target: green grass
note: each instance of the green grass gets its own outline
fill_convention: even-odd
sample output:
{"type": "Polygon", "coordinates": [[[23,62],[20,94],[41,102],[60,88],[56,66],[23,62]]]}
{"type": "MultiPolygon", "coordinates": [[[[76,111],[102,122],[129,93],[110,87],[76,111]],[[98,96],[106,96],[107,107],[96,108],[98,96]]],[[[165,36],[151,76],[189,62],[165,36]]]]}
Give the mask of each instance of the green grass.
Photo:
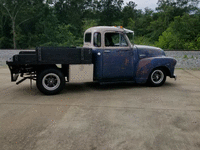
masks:
{"type": "Polygon", "coordinates": [[[188,59],[188,56],[186,55],[185,54],[183,58],[185,59],[188,59]]]}

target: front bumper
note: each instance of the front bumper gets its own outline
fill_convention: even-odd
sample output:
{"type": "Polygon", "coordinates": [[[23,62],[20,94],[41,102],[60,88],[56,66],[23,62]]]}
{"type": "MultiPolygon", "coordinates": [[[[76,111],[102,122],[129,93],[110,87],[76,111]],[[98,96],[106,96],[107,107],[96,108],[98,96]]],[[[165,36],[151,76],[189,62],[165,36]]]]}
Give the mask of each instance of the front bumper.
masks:
{"type": "Polygon", "coordinates": [[[173,77],[172,75],[171,78],[174,78],[176,81],[177,77],[174,73],[173,77]]]}

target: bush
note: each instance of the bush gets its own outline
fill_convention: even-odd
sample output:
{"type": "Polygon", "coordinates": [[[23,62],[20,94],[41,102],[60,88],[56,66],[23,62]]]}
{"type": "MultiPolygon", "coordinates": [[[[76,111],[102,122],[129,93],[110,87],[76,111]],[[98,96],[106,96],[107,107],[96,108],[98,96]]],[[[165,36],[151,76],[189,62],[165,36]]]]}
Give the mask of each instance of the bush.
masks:
{"type": "Polygon", "coordinates": [[[40,45],[41,46],[46,46],[49,47],[47,46],[57,47],[59,44],[55,42],[48,42],[40,45]]]}
{"type": "MultiPolygon", "coordinates": [[[[154,46],[154,43],[150,41],[150,39],[144,36],[139,36],[141,37],[134,37],[134,44],[141,45],[145,45],[154,46]]],[[[133,43],[133,42],[132,41],[132,43],[133,43]]]]}
{"type": "Polygon", "coordinates": [[[75,36],[71,33],[69,27],[70,29],[70,25],[66,25],[62,24],[63,25],[58,25],[58,27],[53,31],[54,33],[54,37],[49,38],[48,35],[49,34],[40,34],[39,37],[41,39],[41,43],[38,45],[43,46],[69,46],[67,47],[75,46],[76,44],[75,36]]]}
{"type": "Polygon", "coordinates": [[[195,50],[200,49],[200,35],[197,35],[195,34],[200,32],[200,23],[197,18],[194,18],[197,16],[191,16],[187,14],[186,14],[182,17],[179,16],[174,18],[174,22],[172,22],[169,26],[166,31],[165,30],[159,38],[158,42],[156,42],[156,46],[160,47],[164,49],[178,49],[195,50]]]}

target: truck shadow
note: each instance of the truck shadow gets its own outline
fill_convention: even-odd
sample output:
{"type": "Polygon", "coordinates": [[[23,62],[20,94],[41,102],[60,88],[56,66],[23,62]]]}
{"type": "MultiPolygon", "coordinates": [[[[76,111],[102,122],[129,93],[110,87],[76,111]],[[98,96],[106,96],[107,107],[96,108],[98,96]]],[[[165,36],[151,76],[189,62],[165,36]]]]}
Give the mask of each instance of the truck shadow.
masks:
{"type": "Polygon", "coordinates": [[[83,92],[91,90],[88,88],[86,83],[67,83],[66,82],[65,87],[61,93],[63,94],[68,93],[78,93],[83,92]]]}
{"type": "MultiPolygon", "coordinates": [[[[166,82],[163,86],[159,87],[151,87],[146,84],[127,83],[112,83],[104,84],[102,85],[97,82],[91,82],[87,83],[66,83],[65,87],[61,93],[60,94],[76,93],[74,94],[81,93],[91,91],[104,91],[111,90],[111,91],[123,89],[133,89],[138,88],[142,89],[153,88],[170,88],[175,86],[175,84],[168,82],[166,82]]],[[[26,86],[22,86],[19,88],[15,88],[15,92],[18,93],[20,93],[24,95],[36,95],[40,96],[44,95],[39,91],[35,85],[33,85],[32,90],[29,85],[24,85],[26,86]]]]}
{"type": "Polygon", "coordinates": [[[146,87],[145,85],[141,85],[134,83],[110,83],[102,84],[102,85],[97,82],[93,82],[95,83],[85,83],[86,86],[91,89],[100,90],[113,90],[126,89],[135,88],[139,88],[146,87]]]}
{"type": "Polygon", "coordinates": [[[116,83],[104,84],[102,85],[97,82],[89,82],[87,83],[66,83],[64,90],[60,93],[62,94],[69,93],[76,93],[92,91],[96,91],[113,90],[126,89],[139,88],[143,88],[148,86],[142,85],[141,85],[133,83],[116,83]]]}
{"type": "Polygon", "coordinates": [[[100,91],[107,90],[112,90],[127,89],[142,88],[140,89],[153,88],[170,87],[175,85],[174,84],[167,82],[163,85],[160,87],[152,87],[147,84],[143,84],[131,83],[110,83],[101,85],[97,82],[93,82],[89,83],[85,83],[85,85],[87,89],[89,88],[91,90],[102,90],[100,91]]]}

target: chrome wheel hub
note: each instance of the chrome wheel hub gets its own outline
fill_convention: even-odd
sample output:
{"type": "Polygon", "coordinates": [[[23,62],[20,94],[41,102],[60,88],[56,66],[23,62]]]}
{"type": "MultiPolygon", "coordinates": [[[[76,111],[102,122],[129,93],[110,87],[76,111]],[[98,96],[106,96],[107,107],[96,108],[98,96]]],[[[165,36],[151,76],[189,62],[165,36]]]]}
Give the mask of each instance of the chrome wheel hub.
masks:
{"type": "Polygon", "coordinates": [[[151,80],[154,84],[158,84],[162,82],[164,78],[164,73],[160,70],[155,70],[152,74],[151,76],[151,80]]]}
{"type": "Polygon", "coordinates": [[[57,74],[53,73],[48,73],[50,74],[46,74],[43,79],[42,82],[42,86],[43,84],[44,88],[50,91],[57,89],[59,86],[61,81],[60,80],[59,76],[57,74]]]}

